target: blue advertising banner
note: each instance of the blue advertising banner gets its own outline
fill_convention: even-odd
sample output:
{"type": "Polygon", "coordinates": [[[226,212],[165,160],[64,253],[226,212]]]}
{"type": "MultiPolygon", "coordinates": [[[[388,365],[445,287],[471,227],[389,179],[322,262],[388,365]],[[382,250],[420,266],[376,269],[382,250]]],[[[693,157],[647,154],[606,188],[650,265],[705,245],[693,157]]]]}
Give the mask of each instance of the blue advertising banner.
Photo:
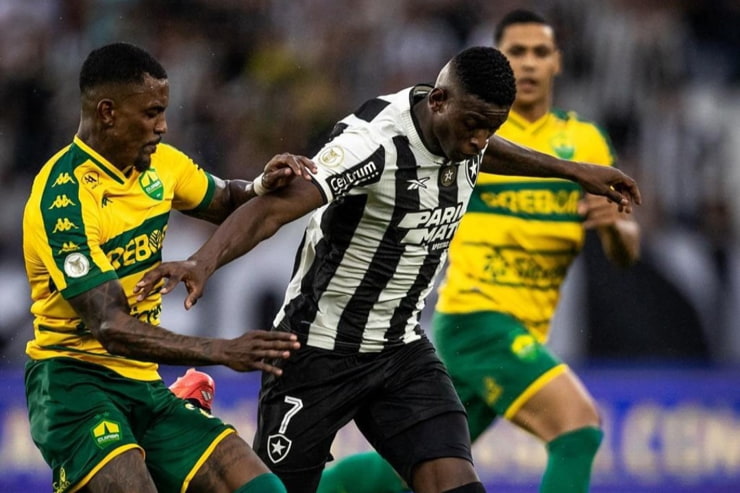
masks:
{"type": "MultiPolygon", "coordinates": [[[[592,493],[740,493],[740,369],[717,370],[697,369],[591,369],[579,369],[580,375],[597,400],[604,420],[605,440],[596,458],[592,493]]],[[[0,493],[31,493],[51,491],[51,475],[29,436],[21,371],[0,371],[0,493]]],[[[500,422],[480,438],[474,448],[477,470],[490,491],[506,493],[534,492],[546,460],[544,447],[535,439],[506,422],[500,422]]],[[[238,374],[222,369],[212,369],[217,382],[215,412],[233,425],[250,441],[254,433],[259,379],[258,374],[238,374]]],[[[367,442],[351,424],[339,433],[332,452],[337,457],[369,449],[367,442]]],[[[167,384],[175,380],[179,370],[164,368],[163,375],[167,384]]]]}

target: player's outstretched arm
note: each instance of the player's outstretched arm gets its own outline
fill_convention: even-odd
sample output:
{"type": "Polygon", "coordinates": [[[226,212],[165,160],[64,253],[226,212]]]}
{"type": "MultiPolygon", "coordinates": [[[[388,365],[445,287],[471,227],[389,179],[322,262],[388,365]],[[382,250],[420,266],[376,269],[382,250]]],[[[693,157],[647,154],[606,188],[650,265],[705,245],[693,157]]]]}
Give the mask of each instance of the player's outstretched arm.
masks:
{"type": "Polygon", "coordinates": [[[285,332],[254,330],[233,339],[220,339],[188,336],[177,334],[163,328],[145,323],[130,315],[130,309],[122,287],[118,280],[111,280],[68,300],[81,318],[84,324],[110,353],[142,361],[176,365],[224,365],[238,371],[260,370],[280,375],[282,370],[264,361],[290,357],[290,352],[300,348],[295,335],[285,332]]]}
{"type": "Polygon", "coordinates": [[[215,190],[209,206],[195,211],[185,211],[188,215],[218,224],[224,221],[226,217],[247,201],[258,196],[273,192],[287,186],[294,178],[301,177],[306,180],[310,180],[312,174],[317,172],[317,166],[308,158],[303,156],[284,153],[275,156],[267,162],[262,173],[256,177],[254,183],[243,180],[225,180],[215,177],[215,190]]]}
{"type": "Polygon", "coordinates": [[[489,139],[489,144],[481,167],[482,171],[495,174],[561,178],[572,180],[580,184],[586,192],[606,197],[618,205],[619,212],[631,212],[632,204],[641,204],[641,195],[635,180],[616,168],[562,160],[519,145],[495,135],[489,139]]]}
{"type": "Polygon", "coordinates": [[[140,300],[153,290],[162,279],[167,279],[159,292],[166,295],[180,282],[185,283],[188,293],[184,303],[186,309],[191,308],[203,293],[207,280],[217,268],[247,253],[263,240],[270,237],[283,225],[294,220],[323,205],[324,199],[317,186],[304,180],[293,180],[288,186],[275,192],[250,201],[241,206],[223,222],[201,248],[186,261],[164,263],[146,274],[136,286],[134,292],[140,300]]]}

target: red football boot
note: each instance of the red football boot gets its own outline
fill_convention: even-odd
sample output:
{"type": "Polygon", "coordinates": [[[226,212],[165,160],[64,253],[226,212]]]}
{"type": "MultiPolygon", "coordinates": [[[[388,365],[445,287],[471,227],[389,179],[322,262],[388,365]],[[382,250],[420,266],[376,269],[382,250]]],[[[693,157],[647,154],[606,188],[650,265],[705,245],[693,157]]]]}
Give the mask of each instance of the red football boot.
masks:
{"type": "Polygon", "coordinates": [[[193,404],[210,413],[215,392],[215,382],[211,376],[204,372],[198,371],[194,368],[189,368],[183,376],[179,377],[169,388],[176,396],[189,401],[193,404]]]}

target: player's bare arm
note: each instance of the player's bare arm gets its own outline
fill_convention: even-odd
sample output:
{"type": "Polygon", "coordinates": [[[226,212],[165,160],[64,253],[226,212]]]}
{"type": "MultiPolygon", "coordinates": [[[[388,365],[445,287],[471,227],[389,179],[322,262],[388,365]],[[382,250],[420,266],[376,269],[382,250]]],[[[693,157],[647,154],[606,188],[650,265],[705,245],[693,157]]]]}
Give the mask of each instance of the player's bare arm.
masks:
{"type": "Polygon", "coordinates": [[[275,156],[267,162],[262,173],[255,178],[259,183],[236,179],[232,180],[225,180],[215,177],[215,191],[211,202],[207,208],[186,213],[189,215],[218,224],[224,221],[227,216],[247,201],[258,196],[257,190],[269,193],[284,187],[295,178],[300,177],[310,181],[311,175],[317,171],[316,165],[309,159],[303,156],[284,153],[275,156]]]}
{"type": "Polygon", "coordinates": [[[238,371],[260,370],[280,374],[281,370],[264,362],[263,359],[286,358],[299,347],[294,336],[286,333],[259,331],[250,331],[239,337],[230,340],[179,335],[166,329],[143,322],[129,315],[129,305],[119,281],[111,280],[68,300],[85,325],[110,353],[138,360],[179,365],[208,365],[221,364],[238,371]]]}
{"type": "Polygon", "coordinates": [[[620,212],[631,212],[633,204],[641,204],[641,196],[636,181],[616,168],[562,160],[530,149],[494,135],[490,139],[480,171],[497,174],[543,177],[554,177],[568,179],[579,183],[587,192],[605,197],[617,204],[620,212]]]}
{"type": "Polygon", "coordinates": [[[314,185],[303,180],[294,180],[288,186],[273,193],[245,203],[226,219],[200,249],[187,260],[178,262],[166,262],[146,274],[136,286],[135,291],[140,300],[154,289],[162,278],[166,278],[166,282],[160,292],[167,295],[179,282],[183,282],[188,290],[188,295],[185,301],[185,309],[191,308],[204,292],[205,284],[215,270],[234,259],[247,253],[263,240],[268,238],[277,232],[281,226],[301,217],[322,205],[325,201],[318,188],[314,185]]]}
{"type": "Polygon", "coordinates": [[[584,229],[593,229],[597,231],[606,257],[613,263],[621,267],[628,267],[632,265],[640,258],[640,229],[638,224],[629,216],[623,212],[619,212],[616,206],[604,197],[586,194],[583,199],[579,202],[578,211],[584,218],[583,223],[584,229]]]}

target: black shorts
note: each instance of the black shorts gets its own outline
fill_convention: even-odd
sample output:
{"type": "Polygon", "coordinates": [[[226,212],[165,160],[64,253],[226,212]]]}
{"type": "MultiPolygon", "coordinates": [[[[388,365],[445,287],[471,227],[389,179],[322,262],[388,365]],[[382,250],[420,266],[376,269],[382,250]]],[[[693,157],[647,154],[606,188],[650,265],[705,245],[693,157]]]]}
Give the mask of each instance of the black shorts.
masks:
{"type": "Polygon", "coordinates": [[[414,466],[426,460],[443,457],[460,457],[471,461],[469,434],[464,411],[444,366],[438,358],[432,344],[426,338],[379,353],[351,355],[305,346],[280,364],[284,371],[281,377],[264,374],[260,396],[258,425],[253,447],[266,464],[285,482],[289,491],[313,491],[312,485],[317,485],[325,463],[330,459],[330,449],[336,433],[352,419],[366,438],[408,482],[414,466]]]}

